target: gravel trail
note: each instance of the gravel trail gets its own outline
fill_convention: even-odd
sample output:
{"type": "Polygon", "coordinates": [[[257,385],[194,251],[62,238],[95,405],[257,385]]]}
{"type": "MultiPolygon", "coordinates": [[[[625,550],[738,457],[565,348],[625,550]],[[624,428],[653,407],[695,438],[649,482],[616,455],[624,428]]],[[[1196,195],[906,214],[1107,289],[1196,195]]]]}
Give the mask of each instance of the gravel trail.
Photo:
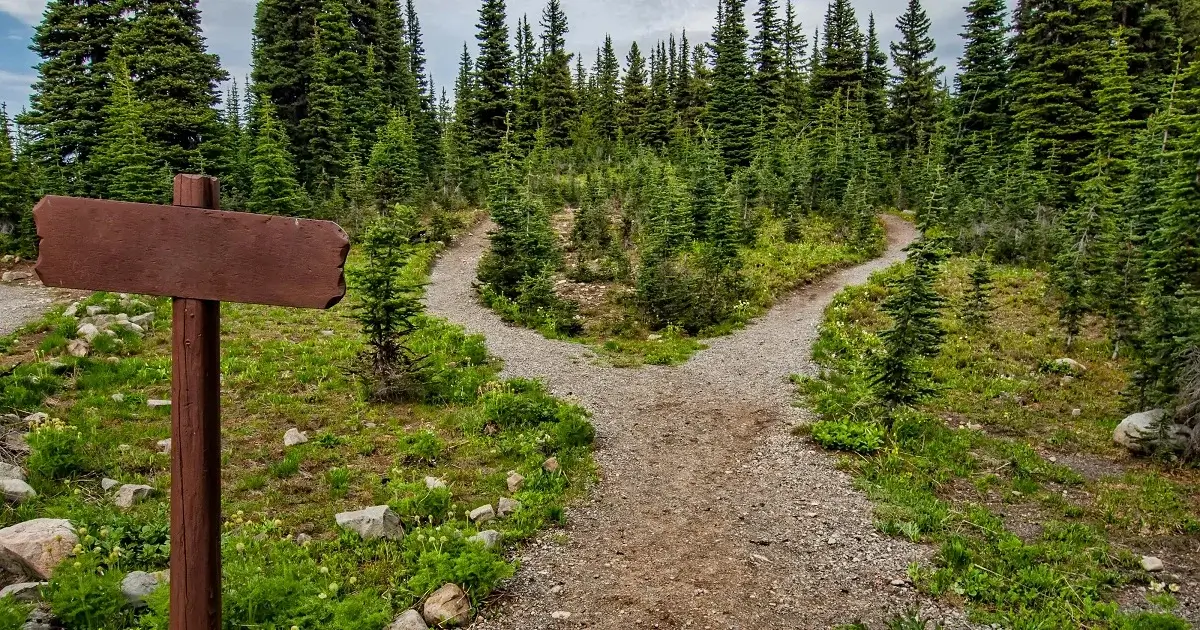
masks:
{"type": "Polygon", "coordinates": [[[542,378],[556,395],[574,399],[592,412],[597,431],[596,458],[603,478],[585,503],[572,509],[566,536],[549,534],[523,552],[520,571],[503,594],[472,627],[482,630],[562,628],[711,628],[747,630],[822,628],[857,620],[876,622],[916,605],[951,628],[967,627],[961,613],[921,601],[907,582],[905,566],[928,555],[930,550],[876,533],[870,503],[835,466],[834,458],[789,435],[791,427],[804,420],[805,410],[795,407],[791,373],[814,374],[810,351],[824,309],[842,287],[863,282],[873,272],[903,259],[902,248],[916,236],[910,224],[888,216],[888,251],[879,259],[831,274],[822,281],[796,291],[742,331],[709,341],[710,347],[682,366],[626,369],[597,365],[585,345],[547,339],[532,330],[509,326],[476,301],[472,287],[477,262],[487,246],[486,225],[478,226],[441,256],[432,273],[426,301],[433,312],[485,335],[491,351],[505,360],[505,376],[542,378]]]}
{"type": "Polygon", "coordinates": [[[25,323],[43,314],[53,304],[53,296],[45,289],[39,285],[35,286],[23,286],[8,284],[0,284],[0,336],[8,334],[16,330],[25,323]]]}

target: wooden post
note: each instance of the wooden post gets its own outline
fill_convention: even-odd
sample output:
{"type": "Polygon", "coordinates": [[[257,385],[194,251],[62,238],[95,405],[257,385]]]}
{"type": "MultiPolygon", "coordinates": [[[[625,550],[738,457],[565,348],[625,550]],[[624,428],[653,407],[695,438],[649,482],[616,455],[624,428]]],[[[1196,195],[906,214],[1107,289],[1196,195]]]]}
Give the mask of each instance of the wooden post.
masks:
{"type": "MultiPolygon", "coordinates": [[[[175,297],[173,302],[172,441],[171,541],[170,568],[170,630],[217,630],[221,629],[220,473],[220,301],[175,297]]],[[[219,183],[211,177],[176,175],[173,206],[219,209],[219,183]]]]}

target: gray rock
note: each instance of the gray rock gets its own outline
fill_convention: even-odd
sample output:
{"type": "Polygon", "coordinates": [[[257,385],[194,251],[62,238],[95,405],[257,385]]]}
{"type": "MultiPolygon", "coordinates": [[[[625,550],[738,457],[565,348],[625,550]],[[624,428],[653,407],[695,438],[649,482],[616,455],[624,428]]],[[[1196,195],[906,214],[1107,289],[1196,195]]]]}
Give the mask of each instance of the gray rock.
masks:
{"type": "Polygon", "coordinates": [[[120,485],[120,482],[117,480],[109,478],[102,478],[101,483],[102,491],[107,492],[120,485]]]}
{"type": "Polygon", "coordinates": [[[501,533],[495,530],[484,530],[466,539],[470,542],[481,543],[484,547],[490,549],[496,547],[500,542],[502,537],[501,533]]]}
{"type": "Polygon", "coordinates": [[[172,449],[172,438],[165,438],[167,439],[160,440],[156,443],[160,453],[170,454],[172,449]]]}
{"type": "Polygon", "coordinates": [[[4,446],[10,451],[20,454],[28,454],[30,449],[24,432],[15,431],[7,433],[4,437],[4,446]]]}
{"type": "Polygon", "coordinates": [[[567,611],[555,611],[551,613],[551,618],[558,620],[566,620],[571,617],[571,613],[567,611]]]}
{"type": "Polygon", "coordinates": [[[481,506],[469,512],[469,519],[475,523],[481,523],[489,521],[495,518],[496,515],[492,505],[489,504],[481,506]]]}
{"type": "Polygon", "coordinates": [[[91,348],[87,341],[80,339],[75,339],[68,342],[67,349],[67,353],[72,356],[79,358],[85,357],[89,355],[91,348]]]}
{"type": "Polygon", "coordinates": [[[0,423],[7,424],[15,424],[21,422],[21,417],[15,414],[11,413],[0,415],[0,423]]]}
{"type": "Polygon", "coordinates": [[[155,408],[169,406],[171,405],[171,400],[151,399],[147,400],[147,405],[152,408],[155,408]]]}
{"type": "Polygon", "coordinates": [[[142,326],[131,321],[127,321],[119,322],[117,323],[122,326],[128,330],[140,336],[144,334],[145,330],[142,326]]]}
{"type": "Polygon", "coordinates": [[[64,519],[39,518],[15,524],[0,530],[0,566],[11,573],[28,575],[37,580],[47,580],[54,568],[71,554],[79,540],[71,523],[64,519]]]}
{"type": "Polygon", "coordinates": [[[374,539],[383,538],[393,540],[402,540],[404,536],[404,531],[400,523],[398,515],[385,505],[380,505],[356,511],[335,514],[335,521],[339,526],[356,532],[364,539],[374,539]]]}
{"type": "Polygon", "coordinates": [[[1081,416],[1082,410],[1078,408],[1074,408],[1071,412],[1072,417],[1077,417],[1081,416]]]}
{"type": "Polygon", "coordinates": [[[151,486],[138,484],[124,484],[119,487],[115,496],[114,502],[118,507],[127,509],[151,496],[155,493],[155,489],[151,486]]]}
{"type": "Polygon", "coordinates": [[[386,630],[428,630],[428,627],[421,615],[416,609],[411,609],[406,611],[399,616],[388,626],[386,630]]]}
{"type": "Polygon", "coordinates": [[[426,598],[423,608],[423,618],[429,624],[436,627],[449,627],[466,625],[470,620],[470,601],[465,592],[455,584],[447,583],[426,598]]]}
{"type": "Polygon", "coordinates": [[[27,500],[37,496],[36,491],[25,481],[21,479],[0,479],[0,491],[3,495],[5,502],[13,504],[20,504],[27,500]]]}
{"type": "Polygon", "coordinates": [[[294,427],[287,430],[284,435],[283,440],[285,447],[290,447],[305,443],[309,440],[306,432],[303,432],[294,427]]]}
{"type": "Polygon", "coordinates": [[[142,571],[132,571],[123,578],[121,584],[121,591],[127,602],[134,608],[140,608],[146,605],[145,600],[161,585],[158,577],[153,574],[142,571]]]}
{"type": "Polygon", "coordinates": [[[296,535],[295,540],[297,544],[302,546],[311,542],[312,540],[312,536],[306,533],[301,533],[296,535]]]}
{"type": "Polygon", "coordinates": [[[551,473],[557,473],[560,469],[560,465],[556,457],[550,457],[545,460],[542,466],[545,471],[551,473]]]}
{"type": "Polygon", "coordinates": [[[129,314],[122,312],[114,315],[114,320],[118,323],[124,324],[124,323],[129,321],[129,314]]]}
{"type": "Polygon", "coordinates": [[[1113,435],[1114,442],[1135,454],[1146,454],[1155,448],[1172,451],[1182,450],[1187,444],[1191,434],[1191,429],[1183,425],[1173,424],[1167,428],[1165,443],[1155,438],[1157,427],[1165,412],[1161,408],[1129,415],[1116,428],[1113,435]]]}
{"type": "Polygon", "coordinates": [[[525,479],[525,477],[514,471],[512,471],[507,478],[507,486],[510,493],[514,493],[520,490],[523,486],[525,479]]]}
{"type": "Polygon", "coordinates": [[[10,271],[8,272],[4,272],[0,277],[0,281],[7,283],[25,280],[32,277],[32,273],[20,271],[10,271]]]}
{"type": "Polygon", "coordinates": [[[147,312],[136,316],[130,317],[129,321],[140,326],[144,327],[153,322],[155,318],[155,313],[151,312],[147,312]]]}
{"type": "Polygon", "coordinates": [[[84,323],[77,328],[77,337],[85,340],[91,342],[100,332],[96,325],[91,323],[84,323]]]}
{"type": "Polygon", "coordinates": [[[498,516],[503,517],[510,515],[520,509],[522,504],[517,500],[509,498],[499,498],[496,512],[498,516]]]}
{"type": "Polygon", "coordinates": [[[14,479],[24,481],[27,479],[23,469],[19,466],[0,461],[0,479],[14,479]]]}
{"type": "Polygon", "coordinates": [[[34,425],[32,424],[45,421],[50,417],[45,412],[37,412],[25,416],[23,420],[26,426],[34,425]]]}
{"type": "Polygon", "coordinates": [[[52,614],[39,608],[35,608],[29,614],[27,618],[26,623],[22,626],[22,630],[54,630],[58,625],[57,621],[52,614]]]}
{"type": "Polygon", "coordinates": [[[71,304],[64,310],[63,315],[67,317],[74,317],[77,315],[79,307],[79,302],[75,302],[71,304]]]}
{"type": "Polygon", "coordinates": [[[1141,565],[1144,570],[1148,572],[1161,572],[1164,568],[1164,563],[1159,558],[1152,556],[1142,556],[1141,561],[1141,565]]]}
{"type": "Polygon", "coordinates": [[[7,597],[12,597],[16,601],[29,603],[42,601],[42,597],[41,588],[49,584],[47,582],[22,582],[7,586],[0,590],[0,599],[7,597]]]}
{"type": "Polygon", "coordinates": [[[1065,369],[1076,374],[1081,374],[1087,371],[1087,367],[1072,358],[1059,358],[1054,361],[1053,364],[1060,369],[1065,369]]]}
{"type": "Polygon", "coordinates": [[[430,476],[425,476],[424,481],[426,488],[430,490],[447,488],[446,482],[438,478],[430,476]]]}
{"type": "Polygon", "coordinates": [[[110,398],[115,402],[119,403],[124,402],[125,397],[123,393],[113,393],[110,398]]]}
{"type": "Polygon", "coordinates": [[[104,314],[108,312],[104,306],[98,305],[86,306],[86,312],[88,316],[93,317],[99,315],[104,314]]]}

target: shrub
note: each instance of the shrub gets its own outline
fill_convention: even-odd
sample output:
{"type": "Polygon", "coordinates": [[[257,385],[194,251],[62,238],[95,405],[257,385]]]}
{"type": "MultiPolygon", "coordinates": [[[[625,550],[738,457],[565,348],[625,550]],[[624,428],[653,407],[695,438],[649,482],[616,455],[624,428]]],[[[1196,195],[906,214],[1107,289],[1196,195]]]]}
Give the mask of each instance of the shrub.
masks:
{"type": "Polygon", "coordinates": [[[556,421],[562,404],[548,393],[540,382],[523,379],[512,379],[484,394],[483,399],[484,419],[500,428],[525,427],[532,427],[556,421]]]}
{"type": "Polygon", "coordinates": [[[395,498],[390,504],[403,521],[416,523],[441,524],[451,520],[452,494],[447,488],[427,488],[423,482],[414,483],[400,484],[395,489],[395,498]]]}
{"type": "Polygon", "coordinates": [[[0,630],[21,630],[32,607],[31,605],[18,602],[13,597],[6,597],[0,600],[0,630]]]}
{"type": "Polygon", "coordinates": [[[45,596],[53,614],[61,620],[66,627],[75,630],[107,630],[124,627],[130,618],[120,587],[122,576],[118,571],[105,571],[96,558],[90,554],[84,554],[61,564],[55,571],[45,591],[45,596]]]}
{"type": "Polygon", "coordinates": [[[482,386],[495,377],[499,370],[497,364],[488,355],[484,339],[481,335],[467,334],[461,328],[439,319],[423,316],[417,320],[417,330],[410,339],[410,346],[413,351],[426,357],[426,377],[424,393],[426,401],[436,403],[470,403],[476,399],[482,386]]]}
{"type": "Polygon", "coordinates": [[[411,569],[411,575],[406,584],[407,589],[413,597],[422,597],[447,583],[455,583],[465,590],[476,603],[493,590],[500,582],[513,574],[514,568],[495,552],[479,545],[469,544],[461,531],[448,525],[417,528],[404,538],[402,556],[405,566],[411,569]]]}
{"type": "Polygon", "coordinates": [[[708,253],[683,252],[643,268],[637,280],[638,300],[655,330],[674,325],[693,335],[730,319],[745,296],[744,281],[734,267],[724,265],[716,256],[708,253]]]}
{"type": "Polygon", "coordinates": [[[397,446],[402,464],[422,463],[433,466],[444,449],[444,444],[438,436],[429,430],[422,430],[415,432],[402,434],[399,438],[397,446]]]}
{"type": "Polygon", "coordinates": [[[568,413],[554,426],[553,435],[555,443],[559,448],[573,448],[591,445],[595,438],[595,428],[587,419],[583,412],[579,409],[580,413],[568,413]]]}
{"type": "Polygon", "coordinates": [[[840,420],[820,420],[812,426],[812,437],[818,444],[827,449],[867,454],[873,453],[881,448],[884,442],[884,431],[880,426],[870,423],[842,419],[840,420]]]}
{"type": "Polygon", "coordinates": [[[82,434],[75,426],[69,425],[57,419],[51,419],[33,424],[27,439],[31,450],[27,465],[32,475],[49,480],[62,480],[85,470],[83,449],[84,443],[82,434]]]}

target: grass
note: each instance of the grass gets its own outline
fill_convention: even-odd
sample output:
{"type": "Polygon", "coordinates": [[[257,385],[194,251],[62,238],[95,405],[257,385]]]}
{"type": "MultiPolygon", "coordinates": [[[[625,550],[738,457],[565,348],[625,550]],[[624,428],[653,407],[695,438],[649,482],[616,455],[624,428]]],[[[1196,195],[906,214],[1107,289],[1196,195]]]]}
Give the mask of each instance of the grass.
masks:
{"type": "Polygon", "coordinates": [[[1139,555],[1150,549],[1176,549],[1167,562],[1186,573],[1200,569],[1189,544],[1200,530],[1200,473],[1151,461],[1135,461],[1111,442],[1112,431],[1125,414],[1119,393],[1125,386],[1125,360],[1113,357],[1101,320],[1093,320],[1069,351],[1057,322],[1055,301],[1042,271],[997,267],[990,325],[972,330],[958,317],[971,263],[957,258],[948,263],[938,291],[950,300],[942,321],[948,333],[942,352],[930,361],[938,393],[913,409],[897,410],[887,431],[884,408],[872,397],[868,356],[880,346],[876,333],[889,323],[878,308],[898,267],[875,275],[867,285],[845,289],[829,308],[814,353],[823,370],[819,379],[796,379],[822,420],[805,430],[823,445],[858,454],[841,457],[840,465],[853,474],[859,487],[876,503],[875,519],[881,532],[936,546],[932,564],[910,566],[911,577],[925,592],[967,605],[974,620],[1010,628],[1090,627],[1138,629],[1191,627],[1172,614],[1171,584],[1140,570],[1139,555]],[[1050,366],[1059,357],[1075,358],[1087,367],[1086,373],[1068,380],[1050,366]]]}
{"type": "MultiPolygon", "coordinates": [[[[538,384],[522,385],[522,395],[549,411],[531,426],[489,428],[484,410],[486,392],[500,388],[499,363],[487,355],[482,339],[434,318],[425,318],[413,342],[418,352],[430,354],[433,377],[426,400],[408,405],[366,402],[356,381],[343,370],[362,347],[357,325],[348,317],[354,295],[329,312],[234,304],[222,305],[222,468],[226,623],[240,627],[379,628],[445,581],[458,581],[478,605],[514,568],[501,554],[464,541],[476,528],[465,521],[464,511],[509,495],[505,481],[510,469],[527,476],[525,487],[513,495],[524,507],[513,516],[490,523],[510,546],[564,520],[564,506],[588,486],[595,473],[588,443],[547,440],[561,417],[571,416],[574,430],[584,412],[547,396],[538,384]],[[333,513],[386,503],[399,513],[409,534],[403,542],[364,541],[335,527],[333,513]],[[284,449],[282,435],[291,426],[309,432],[308,443],[284,449]],[[544,474],[540,465],[549,454],[557,456],[565,475],[544,474]],[[426,475],[442,478],[449,488],[433,496],[422,481],[426,475]],[[296,535],[312,535],[312,542],[297,546],[296,535]]],[[[143,298],[158,316],[147,337],[121,336],[83,360],[62,354],[76,322],[56,311],[5,340],[0,365],[17,366],[0,380],[0,412],[30,413],[41,409],[67,426],[74,469],[30,477],[39,497],[0,512],[0,527],[35,517],[68,517],[80,530],[84,548],[57,573],[48,600],[52,611],[81,628],[165,628],[165,588],[138,619],[124,609],[89,620],[74,602],[102,601],[112,593],[112,577],[136,569],[157,571],[166,567],[170,461],[155,444],[170,434],[170,407],[149,408],[148,398],[170,399],[169,300],[143,298]],[[126,511],[116,509],[98,486],[101,476],[157,487],[157,496],[126,511]]],[[[423,278],[436,251],[425,247],[404,272],[423,278]]],[[[84,301],[120,310],[119,296],[100,293],[84,301]]],[[[45,458],[46,446],[32,456],[45,458]]]]}

